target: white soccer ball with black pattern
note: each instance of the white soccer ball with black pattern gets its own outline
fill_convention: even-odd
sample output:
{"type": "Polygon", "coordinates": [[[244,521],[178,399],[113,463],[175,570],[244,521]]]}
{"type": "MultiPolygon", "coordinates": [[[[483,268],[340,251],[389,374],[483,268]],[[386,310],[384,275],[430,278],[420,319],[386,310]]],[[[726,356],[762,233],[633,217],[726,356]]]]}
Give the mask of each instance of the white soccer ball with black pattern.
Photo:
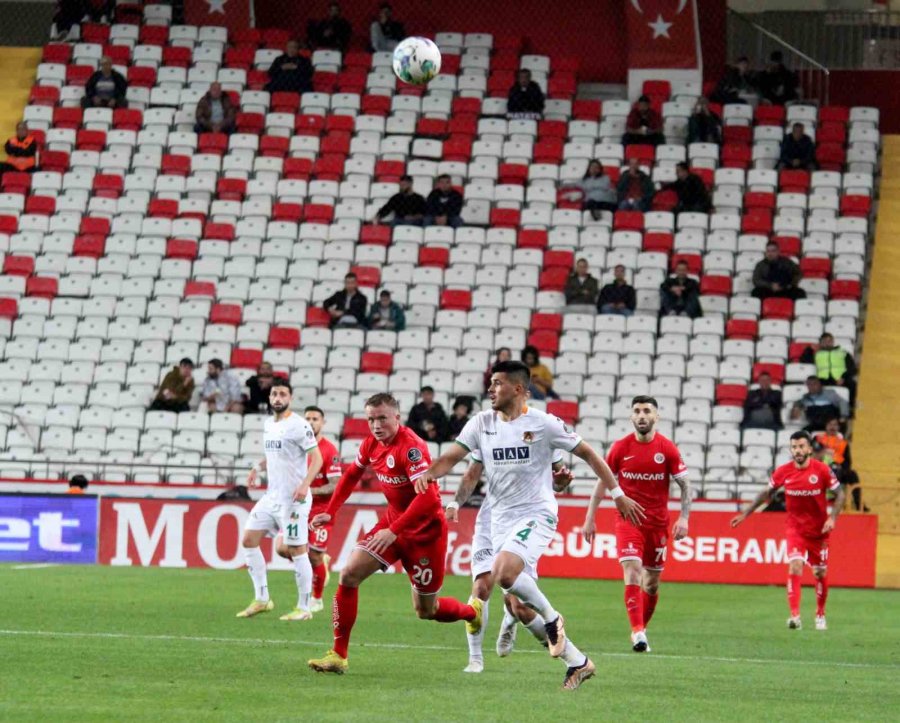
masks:
{"type": "Polygon", "coordinates": [[[401,81],[415,85],[425,84],[439,74],[441,66],[441,54],[439,48],[432,40],[422,37],[408,37],[398,44],[393,53],[393,68],[396,75],[401,81]]]}

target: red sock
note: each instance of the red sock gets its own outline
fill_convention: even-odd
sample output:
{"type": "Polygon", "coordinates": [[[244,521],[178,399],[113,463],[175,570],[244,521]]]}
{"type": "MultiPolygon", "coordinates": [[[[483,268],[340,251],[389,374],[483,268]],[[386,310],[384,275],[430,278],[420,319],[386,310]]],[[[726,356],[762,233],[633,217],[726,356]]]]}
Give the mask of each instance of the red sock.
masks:
{"type": "Polygon", "coordinates": [[[339,585],[334,598],[333,615],[334,641],[333,650],[344,658],[348,658],[348,650],[351,631],[356,621],[358,606],[358,588],[339,585]]]}
{"type": "Polygon", "coordinates": [[[312,598],[321,599],[324,590],[326,575],[326,567],[324,562],[312,567],[313,577],[312,598]]]}
{"type": "Polygon", "coordinates": [[[649,623],[655,610],[658,600],[658,594],[651,595],[642,590],[643,622],[645,628],[649,623]]]}
{"type": "Polygon", "coordinates": [[[802,575],[789,574],[787,586],[787,590],[790,613],[791,617],[796,617],[800,615],[800,605],[801,595],[802,575]]]}
{"type": "Polygon", "coordinates": [[[626,609],[633,633],[644,630],[644,622],[642,606],[642,591],[640,585],[627,585],[626,583],[624,596],[626,609]]]}
{"type": "Polygon", "coordinates": [[[437,610],[433,619],[438,622],[443,622],[447,623],[461,620],[472,621],[476,616],[476,612],[472,606],[461,602],[453,598],[447,597],[437,599],[437,610]]]}
{"type": "Polygon", "coordinates": [[[824,577],[817,579],[816,584],[817,616],[825,616],[825,606],[828,594],[828,587],[827,578],[824,577]]]}

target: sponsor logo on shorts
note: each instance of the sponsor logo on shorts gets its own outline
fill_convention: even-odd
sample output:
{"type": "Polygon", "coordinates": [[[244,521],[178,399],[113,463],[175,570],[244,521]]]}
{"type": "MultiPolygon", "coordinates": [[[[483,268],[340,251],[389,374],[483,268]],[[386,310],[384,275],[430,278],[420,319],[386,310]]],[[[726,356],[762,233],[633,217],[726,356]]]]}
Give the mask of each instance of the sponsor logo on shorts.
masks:
{"type": "Polygon", "coordinates": [[[389,454],[386,459],[386,463],[388,467],[389,468],[393,468],[395,464],[395,460],[393,456],[389,454]]]}
{"type": "Polygon", "coordinates": [[[527,464],[530,460],[530,448],[526,446],[520,446],[518,447],[501,447],[492,449],[492,458],[495,463],[527,464]]]}
{"type": "Polygon", "coordinates": [[[410,448],[407,453],[407,457],[410,462],[415,463],[419,462],[422,458],[422,453],[419,449],[415,448],[410,448]]]}
{"type": "Polygon", "coordinates": [[[627,555],[634,555],[638,553],[637,549],[632,542],[628,542],[626,546],[623,548],[622,552],[627,555]]]}
{"type": "Polygon", "coordinates": [[[473,563],[482,562],[491,559],[493,556],[493,552],[491,548],[487,548],[485,549],[481,549],[476,551],[473,556],[473,563]]]}
{"type": "Polygon", "coordinates": [[[658,464],[663,464],[665,461],[665,456],[661,453],[656,453],[654,456],[654,462],[658,464]]]}

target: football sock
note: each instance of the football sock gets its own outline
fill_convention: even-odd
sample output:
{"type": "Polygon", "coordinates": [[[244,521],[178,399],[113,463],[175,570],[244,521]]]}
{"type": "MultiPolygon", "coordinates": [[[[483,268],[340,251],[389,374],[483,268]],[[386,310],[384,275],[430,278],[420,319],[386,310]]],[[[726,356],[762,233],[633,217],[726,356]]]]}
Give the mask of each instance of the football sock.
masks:
{"type": "Polygon", "coordinates": [[[308,553],[298,554],[293,556],[293,562],[298,593],[298,602],[297,606],[300,610],[309,611],[309,601],[312,588],[313,578],[313,573],[308,553]]]}
{"type": "Polygon", "coordinates": [[[640,585],[626,585],[624,595],[625,605],[632,631],[636,632],[644,630],[644,619],[642,607],[642,591],[640,585]]]}
{"type": "Polygon", "coordinates": [[[333,649],[337,654],[346,659],[348,654],[350,635],[357,616],[358,604],[358,588],[339,585],[334,598],[333,615],[334,643],[333,649]]]}
{"type": "Polygon", "coordinates": [[[317,565],[312,567],[313,578],[312,595],[315,599],[321,599],[324,590],[326,575],[326,568],[324,560],[317,565]]]}
{"type": "Polygon", "coordinates": [[[567,640],[565,647],[560,657],[565,662],[568,667],[580,667],[586,663],[586,655],[579,650],[570,640],[567,640]]]}
{"type": "Polygon", "coordinates": [[[473,635],[466,632],[470,658],[483,659],[483,640],[488,623],[489,611],[489,605],[488,601],[483,601],[482,614],[482,626],[478,634],[473,635]]]}
{"type": "Polygon", "coordinates": [[[816,586],[817,616],[825,616],[825,607],[828,594],[828,585],[827,578],[823,577],[816,580],[816,586]]]}
{"type": "Polygon", "coordinates": [[[265,559],[259,547],[244,547],[244,556],[248,571],[254,586],[255,595],[255,599],[260,602],[269,602],[269,595],[267,583],[267,572],[265,559]]]}
{"type": "Polygon", "coordinates": [[[508,627],[515,622],[519,622],[519,619],[509,611],[509,610],[504,604],[504,617],[502,623],[502,627],[508,627]]]}
{"type": "Polygon", "coordinates": [[[525,625],[525,626],[538,641],[542,643],[547,640],[547,635],[545,625],[545,620],[540,615],[536,615],[534,619],[525,625]]]}
{"type": "Polygon", "coordinates": [[[472,621],[476,616],[476,611],[471,605],[465,604],[453,598],[447,597],[437,599],[437,610],[433,619],[438,622],[455,622],[461,620],[472,621]]]}
{"type": "Polygon", "coordinates": [[[651,595],[642,590],[643,622],[645,628],[649,623],[655,610],[658,600],[658,594],[651,595]]]}
{"type": "Polygon", "coordinates": [[[560,615],[553,607],[538,587],[536,581],[523,571],[508,590],[504,588],[504,593],[512,593],[528,606],[540,614],[546,622],[554,622],[560,615]]]}
{"type": "Polygon", "coordinates": [[[796,617],[800,615],[801,587],[802,575],[789,574],[787,586],[787,592],[791,617],[796,617]]]}

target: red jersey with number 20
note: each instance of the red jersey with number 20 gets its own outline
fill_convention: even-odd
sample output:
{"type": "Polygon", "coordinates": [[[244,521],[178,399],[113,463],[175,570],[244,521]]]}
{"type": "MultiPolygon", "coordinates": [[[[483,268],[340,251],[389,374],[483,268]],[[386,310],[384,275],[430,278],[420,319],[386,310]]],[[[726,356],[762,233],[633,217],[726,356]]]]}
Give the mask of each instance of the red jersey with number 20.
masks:
{"type": "MultiPolygon", "coordinates": [[[[318,448],[322,457],[322,466],[318,474],[311,484],[311,488],[325,487],[329,482],[329,477],[340,477],[341,473],[340,455],[332,442],[323,436],[318,440],[318,448]]],[[[312,495],[312,501],[310,517],[325,511],[332,495],[312,495]]]]}
{"type": "Polygon", "coordinates": [[[827,518],[827,507],[826,490],[837,490],[840,484],[829,466],[819,460],[811,459],[807,467],[800,470],[793,461],[782,465],[775,469],[769,481],[770,488],[775,489],[784,486],[787,517],[787,530],[809,539],[821,539],[828,536],[822,534],[822,528],[827,518]]]}
{"type": "Polygon", "coordinates": [[[689,473],[678,449],[672,441],[657,432],[650,442],[639,442],[634,433],[614,442],[608,454],[606,460],[625,494],[644,508],[646,515],[644,523],[649,526],[667,526],[670,478],[685,477],[689,473]]]}

